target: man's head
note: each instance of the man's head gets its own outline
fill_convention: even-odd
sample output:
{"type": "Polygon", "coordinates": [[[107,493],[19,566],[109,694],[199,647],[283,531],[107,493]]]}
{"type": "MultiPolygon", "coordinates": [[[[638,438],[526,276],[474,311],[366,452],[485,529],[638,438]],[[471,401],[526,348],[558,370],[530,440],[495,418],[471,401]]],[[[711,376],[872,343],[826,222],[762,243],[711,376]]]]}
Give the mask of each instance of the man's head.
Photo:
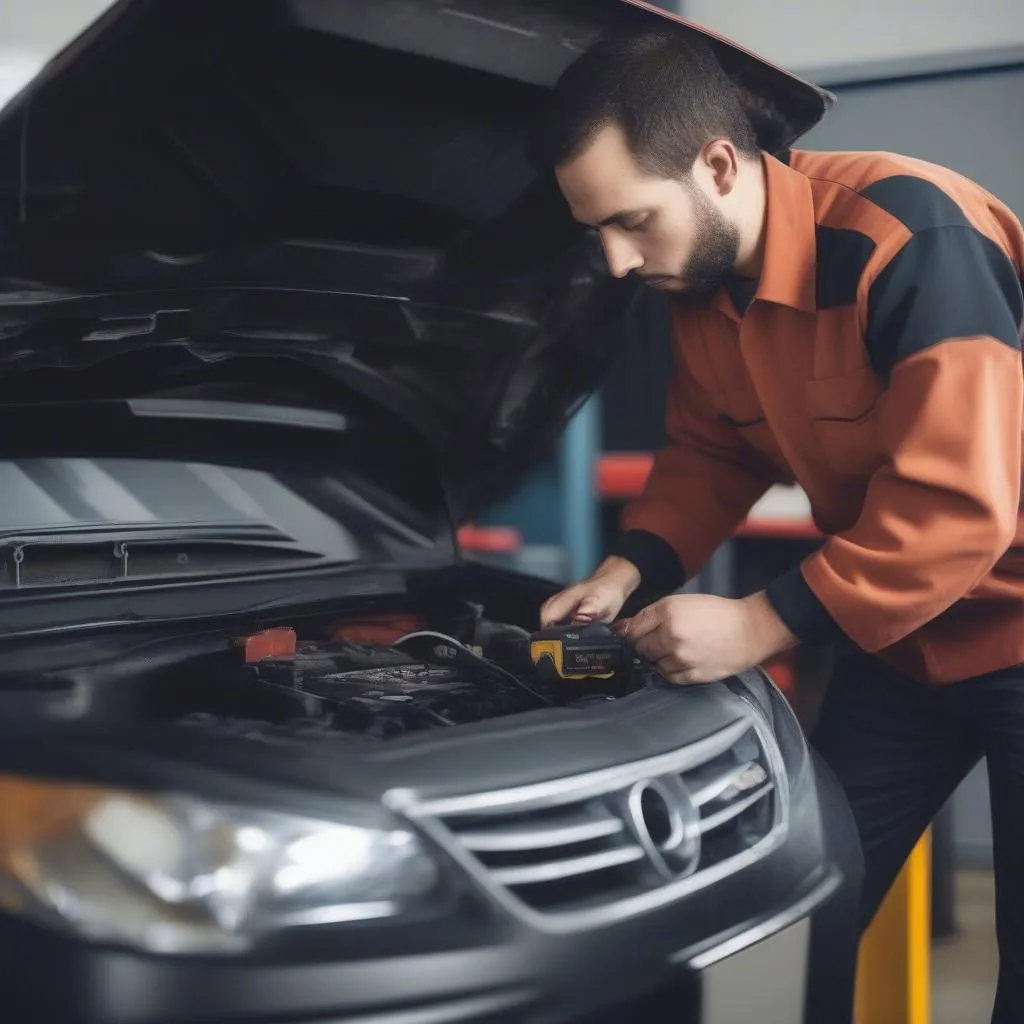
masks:
{"type": "Polygon", "coordinates": [[[555,174],[576,219],[599,230],[611,271],[619,277],[632,272],[660,290],[702,294],[714,291],[736,266],[749,235],[759,231],[763,212],[760,159],[756,136],[735,87],[707,42],[671,27],[607,39],[595,45],[565,72],[554,91],[544,128],[543,155],[555,174]]]}

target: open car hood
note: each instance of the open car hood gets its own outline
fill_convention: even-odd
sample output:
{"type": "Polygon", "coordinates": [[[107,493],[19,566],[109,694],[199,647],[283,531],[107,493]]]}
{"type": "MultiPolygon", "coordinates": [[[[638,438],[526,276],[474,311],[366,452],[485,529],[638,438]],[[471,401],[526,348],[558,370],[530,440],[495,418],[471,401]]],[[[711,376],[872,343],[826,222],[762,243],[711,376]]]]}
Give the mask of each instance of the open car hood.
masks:
{"type": "MultiPolygon", "coordinates": [[[[155,394],[214,365],[274,379],[273,366],[303,364],[346,405],[346,394],[377,403],[421,433],[443,470],[452,513],[460,520],[477,513],[509,488],[601,381],[637,285],[610,278],[598,243],[573,223],[552,179],[531,167],[524,145],[534,116],[559,74],[603,30],[670,17],[653,6],[619,0],[122,0],[60,55],[0,113],[0,402],[155,394]]],[[[707,32],[726,66],[747,89],[764,149],[779,151],[819,122],[832,96],[707,32]]],[[[674,18],[683,32],[704,30],[674,18]]]]}

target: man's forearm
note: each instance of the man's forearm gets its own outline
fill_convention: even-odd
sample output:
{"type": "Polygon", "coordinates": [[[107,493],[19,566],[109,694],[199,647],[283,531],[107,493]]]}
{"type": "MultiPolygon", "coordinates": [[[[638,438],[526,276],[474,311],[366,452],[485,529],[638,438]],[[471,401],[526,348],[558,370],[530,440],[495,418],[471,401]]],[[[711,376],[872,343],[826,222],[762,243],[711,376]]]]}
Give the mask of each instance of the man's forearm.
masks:
{"type": "Polygon", "coordinates": [[[750,641],[754,663],[759,664],[799,644],[799,639],[788,627],[777,612],[763,590],[743,599],[751,634],[750,641]]]}

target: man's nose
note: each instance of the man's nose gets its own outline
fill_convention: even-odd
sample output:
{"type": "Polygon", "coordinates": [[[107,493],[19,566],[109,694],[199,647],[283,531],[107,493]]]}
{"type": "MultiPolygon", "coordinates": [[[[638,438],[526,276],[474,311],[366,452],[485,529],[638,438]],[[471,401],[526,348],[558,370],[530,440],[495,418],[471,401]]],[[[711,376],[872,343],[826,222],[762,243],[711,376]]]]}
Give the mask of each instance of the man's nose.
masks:
{"type": "Polygon", "coordinates": [[[631,242],[620,234],[604,231],[601,236],[607,262],[611,273],[617,278],[623,278],[632,271],[640,269],[644,264],[644,260],[641,254],[631,242]]]}

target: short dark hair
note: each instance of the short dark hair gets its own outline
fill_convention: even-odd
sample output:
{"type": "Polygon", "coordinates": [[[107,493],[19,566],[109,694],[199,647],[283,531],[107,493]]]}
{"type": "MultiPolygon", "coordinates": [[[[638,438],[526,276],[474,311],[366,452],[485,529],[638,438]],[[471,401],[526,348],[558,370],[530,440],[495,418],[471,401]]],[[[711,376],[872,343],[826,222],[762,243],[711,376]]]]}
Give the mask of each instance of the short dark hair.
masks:
{"type": "Polygon", "coordinates": [[[576,157],[602,129],[614,123],[623,130],[630,150],[643,170],[666,177],[685,177],[706,142],[716,137],[728,137],[742,154],[753,157],[759,153],[757,137],[736,82],[723,69],[710,42],[677,26],[603,37],[567,68],[556,84],[542,119],[536,156],[550,169],[576,157]]]}

